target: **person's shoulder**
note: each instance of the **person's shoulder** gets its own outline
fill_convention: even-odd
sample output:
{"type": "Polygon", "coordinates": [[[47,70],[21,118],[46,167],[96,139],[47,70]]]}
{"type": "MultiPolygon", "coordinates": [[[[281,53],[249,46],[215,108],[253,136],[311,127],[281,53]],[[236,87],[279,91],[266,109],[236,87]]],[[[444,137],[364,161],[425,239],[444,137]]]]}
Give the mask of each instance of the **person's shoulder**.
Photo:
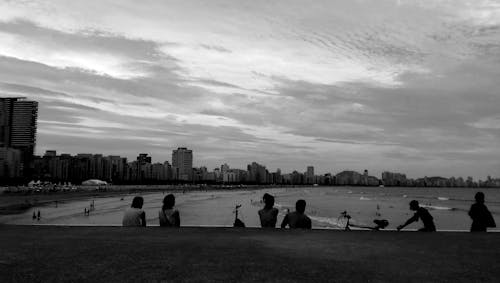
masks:
{"type": "Polygon", "coordinates": [[[424,208],[425,207],[420,206],[417,211],[417,212],[424,213],[428,213],[428,209],[424,208]]]}
{"type": "Polygon", "coordinates": [[[136,209],[138,208],[129,207],[125,209],[125,212],[128,213],[133,213],[138,210],[136,209]]]}

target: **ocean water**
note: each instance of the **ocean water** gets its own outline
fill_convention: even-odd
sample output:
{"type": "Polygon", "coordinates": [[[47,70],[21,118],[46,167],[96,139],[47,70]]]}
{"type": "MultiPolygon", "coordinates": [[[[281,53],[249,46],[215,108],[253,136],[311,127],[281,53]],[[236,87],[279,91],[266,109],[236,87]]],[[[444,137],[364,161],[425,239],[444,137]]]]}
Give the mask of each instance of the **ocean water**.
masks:
{"type": "MultiPolygon", "coordinates": [[[[387,219],[390,223],[387,229],[394,229],[413,215],[408,204],[413,199],[418,200],[422,206],[427,207],[434,218],[438,230],[466,230],[470,228],[471,221],[467,213],[474,199],[474,194],[479,190],[464,188],[406,188],[388,187],[384,188],[372,187],[303,187],[299,188],[279,188],[248,191],[196,191],[176,194],[176,207],[180,212],[182,226],[232,226],[235,217],[234,210],[235,205],[240,204],[239,217],[248,227],[260,227],[257,211],[263,207],[261,199],[265,192],[275,195],[275,205],[279,210],[278,227],[288,209],[293,212],[296,200],[303,199],[307,202],[306,213],[313,221],[313,228],[343,228],[346,220],[339,215],[345,210],[351,217],[351,223],[372,226],[373,219],[387,219]]],[[[22,214],[0,216],[0,223],[15,224],[97,225],[121,225],[123,211],[130,205],[134,195],[126,195],[73,201],[50,205],[41,206],[22,214]],[[84,215],[84,209],[89,207],[93,200],[95,208],[88,217],[84,215]],[[40,210],[42,217],[40,221],[32,220],[32,212],[40,210]]],[[[158,213],[165,193],[144,193],[145,204],[144,208],[148,225],[158,225],[158,213]]],[[[500,189],[479,189],[486,194],[486,204],[496,220],[500,226],[500,189]]],[[[419,229],[422,223],[412,223],[407,229],[419,229]]],[[[489,229],[494,231],[499,229],[489,229]]]]}

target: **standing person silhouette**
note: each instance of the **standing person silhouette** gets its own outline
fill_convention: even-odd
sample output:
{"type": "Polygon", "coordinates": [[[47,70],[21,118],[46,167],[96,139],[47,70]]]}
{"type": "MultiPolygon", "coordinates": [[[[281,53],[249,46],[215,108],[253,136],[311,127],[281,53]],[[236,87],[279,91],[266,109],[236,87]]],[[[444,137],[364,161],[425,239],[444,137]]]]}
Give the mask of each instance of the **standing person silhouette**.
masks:
{"type": "Polygon", "coordinates": [[[143,197],[137,196],[133,199],[131,207],[126,210],[124,214],[122,222],[123,226],[146,226],[146,218],[144,210],[142,209],[144,201],[143,197]]]}
{"type": "Polygon", "coordinates": [[[291,229],[299,228],[306,229],[311,229],[311,219],[306,215],[305,214],[306,201],[301,199],[296,202],[296,211],[294,212],[288,213],[283,220],[281,224],[281,228],[286,228],[287,224],[291,229]]]}
{"type": "Polygon", "coordinates": [[[180,218],[179,211],[175,209],[174,210],[175,202],[175,196],[172,194],[168,194],[168,195],[164,197],[162,209],[159,212],[159,222],[160,226],[167,227],[180,227],[180,218]]]}
{"type": "Polygon", "coordinates": [[[427,232],[435,232],[436,228],[434,223],[433,218],[426,208],[420,207],[418,201],[414,200],[412,200],[409,205],[410,205],[410,210],[415,211],[415,212],[414,216],[407,220],[403,225],[399,225],[397,228],[398,232],[399,231],[408,225],[419,220],[419,219],[423,222],[424,226],[424,227],[419,229],[418,231],[427,232]]]}
{"type": "Polygon", "coordinates": [[[488,227],[496,227],[496,224],[492,215],[484,203],[485,201],[485,195],[481,192],[476,192],[475,197],[476,203],[472,204],[468,214],[472,219],[472,224],[470,230],[472,232],[486,232],[488,227]]]}
{"type": "Polygon", "coordinates": [[[258,211],[259,216],[261,224],[261,227],[266,228],[275,228],[276,226],[277,220],[277,216],[279,212],[277,208],[274,208],[274,204],[275,200],[273,196],[267,193],[266,192],[263,196],[263,200],[265,204],[264,208],[258,211]]]}

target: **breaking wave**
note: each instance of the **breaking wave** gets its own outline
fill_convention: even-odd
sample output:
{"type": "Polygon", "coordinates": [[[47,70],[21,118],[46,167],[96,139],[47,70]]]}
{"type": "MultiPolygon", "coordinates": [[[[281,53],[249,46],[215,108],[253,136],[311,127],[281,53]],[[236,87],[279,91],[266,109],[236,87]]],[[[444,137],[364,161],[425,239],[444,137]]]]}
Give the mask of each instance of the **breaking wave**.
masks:
{"type": "Polygon", "coordinates": [[[446,207],[441,206],[437,206],[421,204],[420,206],[426,208],[433,210],[446,210],[451,211],[456,210],[456,208],[446,207]]]}

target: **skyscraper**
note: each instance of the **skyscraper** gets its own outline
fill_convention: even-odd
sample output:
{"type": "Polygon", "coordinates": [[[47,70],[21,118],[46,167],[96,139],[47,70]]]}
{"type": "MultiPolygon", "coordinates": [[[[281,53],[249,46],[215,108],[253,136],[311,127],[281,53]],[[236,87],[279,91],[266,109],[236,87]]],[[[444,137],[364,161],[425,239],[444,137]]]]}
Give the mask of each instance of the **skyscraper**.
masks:
{"type": "Polygon", "coordinates": [[[315,182],[314,177],[314,168],[313,166],[309,166],[307,167],[306,178],[306,183],[309,184],[313,184],[315,182]]]}
{"type": "Polygon", "coordinates": [[[180,147],[176,150],[173,150],[172,155],[172,165],[174,172],[174,179],[186,181],[192,180],[193,156],[192,150],[188,150],[188,149],[184,147],[180,147]]]}
{"type": "Polygon", "coordinates": [[[22,97],[10,97],[6,98],[0,98],[0,147],[11,148],[19,150],[21,154],[23,173],[26,176],[30,174],[31,170],[36,141],[36,136],[38,109],[38,102],[26,100],[22,97]]]}

